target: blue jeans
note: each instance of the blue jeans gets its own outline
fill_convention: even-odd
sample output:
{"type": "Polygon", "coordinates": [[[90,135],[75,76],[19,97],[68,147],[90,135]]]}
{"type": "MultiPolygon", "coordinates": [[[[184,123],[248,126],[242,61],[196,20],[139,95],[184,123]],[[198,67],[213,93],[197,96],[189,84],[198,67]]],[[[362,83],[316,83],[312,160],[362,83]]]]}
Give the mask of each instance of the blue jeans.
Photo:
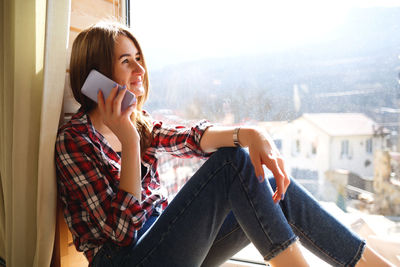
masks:
{"type": "Polygon", "coordinates": [[[261,183],[257,179],[247,151],[239,148],[222,148],[213,154],[185,185],[159,217],[151,217],[145,226],[147,230],[139,231],[137,242],[127,247],[120,247],[110,242],[105,244],[96,255],[93,261],[93,266],[142,266],[146,267],[159,266],[168,267],[191,266],[218,266],[227,260],[251,241],[265,259],[269,260],[285,249],[299,238],[302,244],[318,256],[334,266],[354,266],[360,258],[366,243],[358,237],[323,209],[315,199],[300,185],[292,178],[284,199],[278,204],[274,204],[272,198],[275,182],[272,178],[261,183]]]}

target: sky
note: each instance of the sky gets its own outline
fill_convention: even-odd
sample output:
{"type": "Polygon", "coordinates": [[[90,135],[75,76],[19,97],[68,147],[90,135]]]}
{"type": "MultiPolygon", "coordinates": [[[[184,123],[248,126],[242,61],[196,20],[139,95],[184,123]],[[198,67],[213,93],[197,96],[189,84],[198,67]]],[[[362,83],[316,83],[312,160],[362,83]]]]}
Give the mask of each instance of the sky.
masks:
{"type": "Polygon", "coordinates": [[[188,0],[151,0],[143,1],[131,0],[131,26],[134,33],[142,45],[147,62],[154,69],[162,67],[166,65],[204,58],[227,57],[238,55],[255,54],[267,51],[276,51],[300,45],[329,41],[330,38],[334,38],[333,33],[346,19],[351,9],[355,7],[400,6],[400,0],[337,0],[333,1],[313,0],[281,0],[277,1],[263,0],[249,0],[245,1],[231,0],[204,0],[200,1],[188,0]]]}

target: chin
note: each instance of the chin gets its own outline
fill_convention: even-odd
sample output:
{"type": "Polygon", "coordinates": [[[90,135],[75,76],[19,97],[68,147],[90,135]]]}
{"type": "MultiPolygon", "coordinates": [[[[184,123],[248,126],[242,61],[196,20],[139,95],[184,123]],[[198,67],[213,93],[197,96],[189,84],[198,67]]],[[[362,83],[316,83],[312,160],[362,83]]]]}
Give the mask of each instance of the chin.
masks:
{"type": "Polygon", "coordinates": [[[134,93],[136,97],[138,97],[144,95],[144,88],[142,85],[141,87],[133,88],[130,89],[131,92],[134,93]]]}
{"type": "Polygon", "coordinates": [[[143,86],[141,86],[141,87],[135,90],[135,93],[137,97],[140,96],[144,95],[145,91],[143,86]]]}

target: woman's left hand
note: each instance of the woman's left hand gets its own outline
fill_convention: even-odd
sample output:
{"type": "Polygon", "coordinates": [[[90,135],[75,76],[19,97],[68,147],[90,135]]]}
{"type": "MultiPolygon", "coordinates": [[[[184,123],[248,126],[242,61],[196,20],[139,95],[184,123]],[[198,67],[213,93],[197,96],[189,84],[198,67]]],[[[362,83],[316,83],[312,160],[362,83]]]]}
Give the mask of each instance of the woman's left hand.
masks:
{"type": "Polygon", "coordinates": [[[276,181],[276,191],[274,192],[273,199],[275,203],[284,198],[284,195],[290,183],[290,180],[286,172],[283,158],[282,158],[271,137],[265,132],[258,129],[250,129],[242,128],[239,133],[239,139],[243,145],[248,147],[251,161],[254,166],[256,175],[261,183],[264,181],[265,174],[262,165],[265,165],[272,173],[276,181]]]}

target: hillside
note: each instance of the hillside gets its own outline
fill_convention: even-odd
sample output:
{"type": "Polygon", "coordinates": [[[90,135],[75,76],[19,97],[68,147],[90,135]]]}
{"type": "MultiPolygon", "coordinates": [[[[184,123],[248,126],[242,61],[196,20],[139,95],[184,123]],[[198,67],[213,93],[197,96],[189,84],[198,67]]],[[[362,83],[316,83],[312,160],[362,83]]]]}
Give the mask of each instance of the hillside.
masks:
{"type": "Polygon", "coordinates": [[[398,75],[400,71],[400,8],[369,8],[353,10],[345,23],[332,34],[331,41],[278,52],[243,56],[221,59],[210,59],[169,66],[151,73],[152,94],[147,106],[150,111],[163,108],[175,110],[191,118],[207,118],[211,120],[221,119],[227,111],[234,113],[236,122],[248,118],[259,120],[274,120],[293,119],[305,112],[363,112],[380,122],[395,122],[398,115],[379,112],[381,107],[398,108],[399,93],[398,75]]]}

